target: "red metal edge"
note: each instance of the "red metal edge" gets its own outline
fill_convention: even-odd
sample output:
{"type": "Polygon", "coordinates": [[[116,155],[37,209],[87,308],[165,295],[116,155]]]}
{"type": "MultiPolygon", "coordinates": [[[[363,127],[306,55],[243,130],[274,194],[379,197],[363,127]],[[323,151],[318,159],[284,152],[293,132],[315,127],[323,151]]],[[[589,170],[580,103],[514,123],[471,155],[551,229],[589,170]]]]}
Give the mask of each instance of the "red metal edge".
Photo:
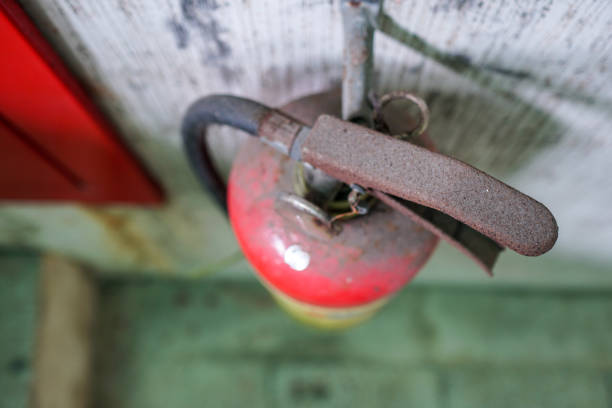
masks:
{"type": "Polygon", "coordinates": [[[110,140],[133,166],[133,170],[138,172],[142,182],[133,187],[141,192],[131,197],[124,197],[117,199],[110,197],[106,200],[92,199],[71,199],[59,201],[84,201],[98,203],[145,204],[158,204],[164,201],[164,194],[161,186],[147,169],[142,160],[136,155],[128,144],[124,143],[117,130],[104,116],[99,109],[87,95],[85,88],[74,76],[31,20],[27,14],[15,0],[1,0],[0,5],[0,10],[13,25],[21,33],[41,59],[49,68],[95,124],[110,140]]]}

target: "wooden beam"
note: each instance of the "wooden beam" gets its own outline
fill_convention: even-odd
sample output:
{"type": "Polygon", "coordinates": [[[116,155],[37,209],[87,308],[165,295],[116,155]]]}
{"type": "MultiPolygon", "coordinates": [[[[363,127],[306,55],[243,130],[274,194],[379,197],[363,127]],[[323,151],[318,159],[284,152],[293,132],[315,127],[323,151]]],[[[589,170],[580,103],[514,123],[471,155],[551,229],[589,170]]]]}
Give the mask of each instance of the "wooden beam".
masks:
{"type": "Polygon", "coordinates": [[[95,284],[91,276],[78,265],[58,255],[46,255],[42,261],[41,274],[39,323],[35,365],[35,380],[33,384],[33,408],[81,408],[89,405],[91,391],[92,357],[92,337],[97,299],[95,284]]]}

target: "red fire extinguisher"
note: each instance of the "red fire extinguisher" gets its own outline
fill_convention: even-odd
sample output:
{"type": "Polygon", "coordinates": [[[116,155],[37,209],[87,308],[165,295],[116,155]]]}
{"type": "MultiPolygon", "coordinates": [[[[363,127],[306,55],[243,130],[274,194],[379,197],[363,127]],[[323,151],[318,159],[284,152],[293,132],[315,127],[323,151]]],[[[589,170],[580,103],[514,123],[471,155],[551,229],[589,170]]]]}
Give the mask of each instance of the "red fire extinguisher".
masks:
{"type": "Polygon", "coordinates": [[[317,96],[287,107],[291,115],[239,97],[217,95],[204,98],[192,105],[184,120],[183,135],[190,161],[204,185],[228,211],[230,220],[244,254],[254,268],[259,279],[285,309],[300,319],[324,327],[347,327],[368,318],[413,277],[430,257],[440,237],[447,240],[473,259],[489,273],[500,251],[505,247],[530,256],[542,254],[551,248],[557,238],[557,225],[551,213],[540,203],[471,166],[428,149],[426,140],[409,142],[318,112],[317,96]],[[257,136],[244,143],[234,162],[227,187],[213,170],[204,139],[206,127],[213,123],[230,125],[257,136]],[[317,116],[313,127],[307,125],[317,116]]]}
{"type": "Polygon", "coordinates": [[[292,316],[320,327],[341,328],[356,324],[368,318],[415,276],[433,252],[440,238],[448,241],[490,273],[500,251],[507,247],[523,255],[536,256],[549,250],[557,239],[557,223],[545,206],[494,178],[466,164],[436,152],[426,134],[428,111],[424,101],[410,93],[396,92],[377,98],[369,92],[373,27],[369,26],[368,5],[357,2],[344,2],[343,9],[345,28],[345,69],[341,99],[332,93],[303,98],[280,109],[273,109],[251,100],[227,95],[211,95],[192,104],[183,121],[182,132],[186,152],[193,168],[204,186],[227,212],[240,246],[262,283],[292,316]],[[227,186],[215,170],[205,142],[206,127],[211,124],[229,125],[255,136],[245,142],[234,161],[227,186]],[[419,107],[420,119],[415,127],[401,128],[385,111],[385,106],[395,99],[405,99],[419,107]]]}
{"type": "MultiPolygon", "coordinates": [[[[244,254],[256,270],[260,281],[286,310],[299,319],[324,327],[345,327],[361,321],[370,316],[417,273],[435,249],[438,238],[428,230],[381,203],[374,203],[374,197],[363,197],[360,201],[362,215],[351,209],[351,203],[355,205],[356,195],[365,196],[365,192],[327,179],[311,170],[257,140],[247,140],[234,161],[227,189],[229,217],[244,254]]],[[[290,106],[293,114],[310,123],[312,119],[303,113],[315,110],[323,95],[304,99],[290,106]]]]}

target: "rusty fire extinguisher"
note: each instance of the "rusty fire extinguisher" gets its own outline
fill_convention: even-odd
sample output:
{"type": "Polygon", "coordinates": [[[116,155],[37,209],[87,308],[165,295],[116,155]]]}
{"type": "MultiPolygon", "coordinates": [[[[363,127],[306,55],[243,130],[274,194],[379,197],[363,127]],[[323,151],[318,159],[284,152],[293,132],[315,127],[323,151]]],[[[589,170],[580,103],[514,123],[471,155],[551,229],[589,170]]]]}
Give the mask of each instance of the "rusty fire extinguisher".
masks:
{"type": "Polygon", "coordinates": [[[545,206],[494,178],[462,162],[436,152],[426,133],[429,112],[424,101],[411,93],[394,92],[378,98],[370,92],[373,26],[371,22],[372,3],[348,1],[342,4],[345,36],[344,71],[341,99],[332,92],[305,97],[279,109],[273,109],[251,100],[227,95],[213,95],[200,99],[191,106],[183,120],[182,135],[191,165],[205,187],[227,212],[240,246],[263,284],[289,313],[301,320],[326,328],[348,327],[366,319],[387,302],[389,298],[413,278],[434,251],[439,238],[445,239],[475,261],[489,274],[501,250],[506,247],[526,256],[542,255],[553,246],[557,237],[557,223],[545,206]],[[212,124],[230,125],[254,136],[245,142],[234,161],[227,186],[214,169],[205,141],[206,127],[212,124]],[[421,116],[416,125],[389,115],[385,110],[388,103],[404,98],[417,106],[421,116]]]}

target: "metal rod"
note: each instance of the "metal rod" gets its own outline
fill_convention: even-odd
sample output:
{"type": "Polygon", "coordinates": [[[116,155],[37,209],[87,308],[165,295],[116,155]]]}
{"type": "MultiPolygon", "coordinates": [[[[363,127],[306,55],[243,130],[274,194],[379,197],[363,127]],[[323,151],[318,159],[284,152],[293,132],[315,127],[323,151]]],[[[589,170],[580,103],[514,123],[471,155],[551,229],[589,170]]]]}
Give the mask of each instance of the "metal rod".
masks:
{"type": "Polygon", "coordinates": [[[342,12],[344,41],[342,96],[342,119],[349,120],[371,126],[371,114],[367,98],[372,85],[373,55],[373,46],[374,28],[371,22],[371,13],[374,8],[378,8],[378,1],[352,1],[344,0],[342,4],[342,12]]]}

